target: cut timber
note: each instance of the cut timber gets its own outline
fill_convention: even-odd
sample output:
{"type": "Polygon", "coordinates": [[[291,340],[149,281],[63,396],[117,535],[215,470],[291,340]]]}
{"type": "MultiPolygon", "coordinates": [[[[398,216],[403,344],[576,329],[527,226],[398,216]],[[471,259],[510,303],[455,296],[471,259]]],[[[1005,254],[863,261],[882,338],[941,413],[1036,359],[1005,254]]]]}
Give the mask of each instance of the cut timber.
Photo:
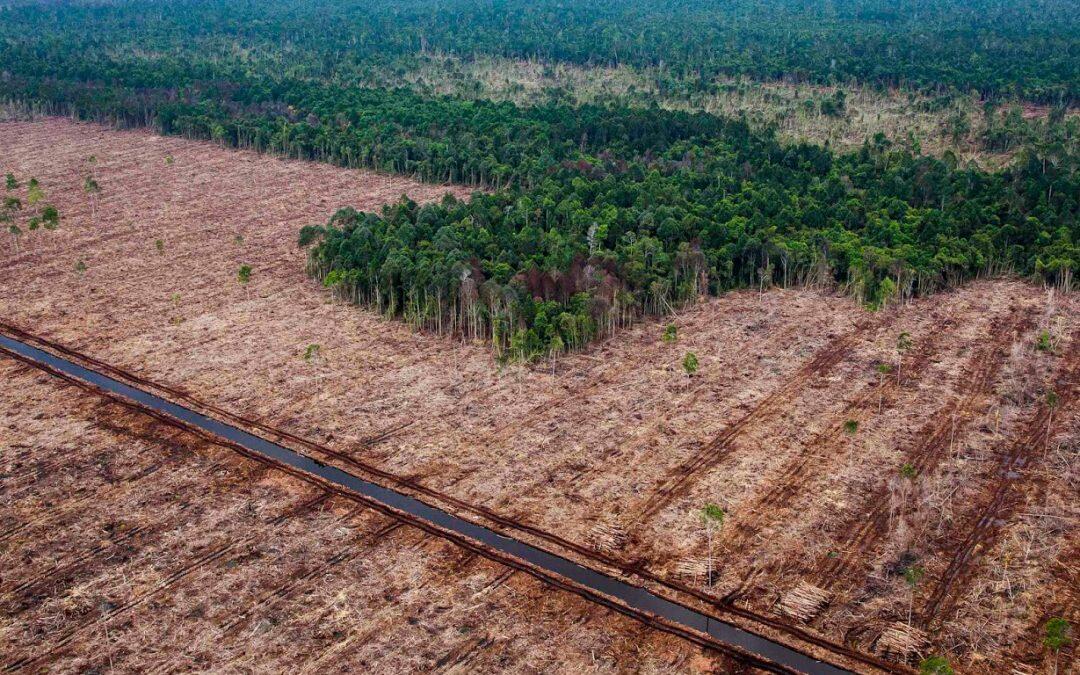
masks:
{"type": "Polygon", "coordinates": [[[617,524],[604,523],[602,522],[596,524],[590,531],[588,535],[589,542],[595,550],[605,553],[618,553],[623,547],[627,538],[625,530],[617,524]]]}
{"type": "Polygon", "coordinates": [[[883,630],[877,642],[877,650],[880,654],[905,659],[922,651],[928,642],[926,635],[920,630],[902,622],[895,622],[883,630]]]}
{"type": "Polygon", "coordinates": [[[805,581],[801,581],[783,597],[780,604],[780,609],[784,615],[798,619],[804,622],[809,622],[826,607],[830,598],[829,592],[805,581]]]}

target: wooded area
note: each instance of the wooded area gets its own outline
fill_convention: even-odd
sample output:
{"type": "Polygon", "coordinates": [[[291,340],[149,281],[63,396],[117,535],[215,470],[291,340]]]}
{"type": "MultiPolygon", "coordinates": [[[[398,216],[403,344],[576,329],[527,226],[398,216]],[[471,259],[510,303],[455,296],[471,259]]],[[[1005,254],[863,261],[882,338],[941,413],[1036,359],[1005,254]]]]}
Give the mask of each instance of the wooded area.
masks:
{"type": "Polygon", "coordinates": [[[1013,164],[996,173],[964,165],[949,151],[939,158],[921,155],[917,140],[900,145],[878,133],[856,153],[778,140],[776,133],[734,118],[617,103],[578,105],[549,102],[528,106],[386,88],[348,87],[368,67],[434,48],[461,53],[486,52],[581,62],[666,62],[679,86],[705,86],[717,72],[831,81],[853,78],[883,86],[904,83],[942,91],[971,86],[992,97],[1012,92],[1065,106],[1076,97],[1075,37],[1068,4],[1040,3],[1023,9],[985,0],[976,6],[944,1],[894,11],[877,2],[737,5],[725,14],[705,3],[654,4],[632,0],[599,7],[584,3],[463,2],[447,6],[409,3],[298,5],[191,2],[164,12],[139,12],[135,5],[22,7],[4,10],[1,96],[33,110],[74,115],[265,151],[485,188],[487,193],[422,208],[405,201],[379,215],[343,210],[328,225],[306,228],[300,243],[312,246],[309,270],[340,296],[404,318],[417,327],[491,339],[498,355],[527,359],[581,347],[646,313],[664,313],[701,295],[743,286],[836,285],[875,308],[982,275],[1015,273],[1065,288],[1075,286],[1080,200],[1075,119],[1035,138],[1000,137],[986,142],[1025,144],[1013,164]],[[72,39],[72,25],[91,26],[72,39]]]}

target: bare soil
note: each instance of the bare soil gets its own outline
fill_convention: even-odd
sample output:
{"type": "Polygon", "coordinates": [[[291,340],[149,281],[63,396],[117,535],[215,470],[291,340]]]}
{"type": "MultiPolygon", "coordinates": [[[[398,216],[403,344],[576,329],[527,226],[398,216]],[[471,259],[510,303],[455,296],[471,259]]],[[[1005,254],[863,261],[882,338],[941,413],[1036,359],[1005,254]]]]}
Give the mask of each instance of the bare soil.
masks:
{"type": "MultiPolygon", "coordinates": [[[[909,662],[939,652],[968,672],[990,672],[1006,665],[1050,668],[1053,658],[1041,645],[1041,625],[1049,617],[1077,612],[1077,512],[1069,497],[1077,483],[1077,301],[1016,281],[986,281],[872,314],[845,298],[810,290],[744,291],[703,302],[676,315],[679,342],[665,346],[659,322],[644,322],[589,351],[547,365],[499,368],[484,347],[421,334],[365,311],[331,302],[326,292],[305,277],[296,231],[346,205],[371,209],[407,190],[417,200],[437,198],[447,188],[217,148],[209,144],[48,120],[0,123],[0,169],[38,178],[63,215],[60,231],[32,233],[0,256],[0,318],[251,419],[274,426],[446,494],[558,535],[595,553],[862,650],[909,662]],[[701,509],[711,502],[727,510],[710,555],[701,509]],[[696,352],[702,369],[689,379],[678,366],[686,351],[696,352]],[[103,189],[93,206],[81,186],[92,172],[103,189]],[[898,362],[897,338],[906,331],[914,344],[898,362]],[[247,287],[236,281],[240,264],[254,268],[247,287]],[[1043,330],[1052,337],[1052,349],[1035,349],[1043,330]],[[302,358],[310,344],[320,345],[318,358],[302,358]],[[1061,399],[1047,416],[1047,392],[1061,399]]],[[[105,480],[91,470],[104,460],[117,480],[101,487],[124,501],[126,480],[151,483],[167,466],[145,477],[99,443],[67,479],[105,480]]],[[[37,486],[1,515],[0,528],[54,516],[37,486]]],[[[24,451],[41,463],[64,455],[56,446],[28,444],[24,451]]],[[[290,519],[257,537],[292,546],[290,519]]],[[[433,611],[422,590],[398,579],[417,611],[433,611]]],[[[276,514],[304,497],[289,491],[265,502],[276,514]]],[[[202,657],[241,658],[213,638],[202,657]]],[[[41,553],[64,561],[93,545],[71,542],[70,549],[41,553]]],[[[302,623],[314,616],[299,602],[280,621],[302,623]]],[[[208,620],[216,625],[245,604],[231,599],[208,620]]],[[[389,565],[395,552],[427,550],[407,543],[383,549],[389,565]]],[[[349,626],[356,647],[378,639],[349,626]]],[[[176,616],[172,631],[205,636],[176,616]]],[[[338,545],[310,544],[330,556],[338,545]]],[[[159,450],[156,462],[180,461],[159,450]]]]}
{"type": "Polygon", "coordinates": [[[48,672],[158,672],[184,670],[301,672],[614,672],[631,662],[645,672],[701,672],[736,667],[685,642],[497,564],[293,478],[8,359],[0,361],[2,429],[0,436],[0,497],[4,518],[0,547],[0,643],[4,644],[3,665],[48,672]]]}

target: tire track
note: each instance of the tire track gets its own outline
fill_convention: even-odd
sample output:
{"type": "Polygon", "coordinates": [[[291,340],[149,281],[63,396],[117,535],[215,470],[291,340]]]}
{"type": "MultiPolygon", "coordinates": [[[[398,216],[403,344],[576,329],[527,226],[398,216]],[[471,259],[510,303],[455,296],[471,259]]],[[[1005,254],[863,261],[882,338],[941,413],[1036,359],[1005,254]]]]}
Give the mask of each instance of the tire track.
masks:
{"type": "MultiPolygon", "coordinates": [[[[107,624],[118,616],[146,603],[162,593],[171,589],[192,575],[206,568],[235,551],[254,544],[259,539],[260,533],[253,533],[247,537],[213,547],[178,568],[147,590],[96,617],[68,629],[42,653],[36,655],[30,654],[14,660],[4,666],[4,672],[14,672],[38,668],[45,665],[61,653],[73,642],[84,634],[107,624]]],[[[290,519],[321,503],[324,499],[317,498],[293,507],[270,521],[270,526],[279,526],[290,519]]]]}
{"type": "MultiPolygon", "coordinates": [[[[368,475],[397,487],[406,493],[430,498],[488,522],[497,530],[516,531],[554,545],[593,563],[616,570],[630,578],[638,577],[647,583],[664,590],[667,597],[685,595],[704,606],[755,625],[784,634],[791,638],[884,672],[907,673],[904,667],[858,651],[832,641],[783,619],[724,602],[690,585],[661,577],[644,569],[630,568],[622,561],[539,528],[501,515],[490,510],[411,482],[404,478],[369,466],[344,453],[337,452],[316,443],[222,410],[222,417],[234,421],[237,427],[261,430],[271,438],[288,440],[323,456],[338,459],[368,475]]],[[[265,460],[238,445],[223,440],[146,407],[135,404],[48,366],[42,366],[10,352],[10,357],[46,371],[66,382],[107,398],[169,425],[177,427],[265,464],[265,460]]],[[[95,360],[16,328],[18,339],[69,355],[75,361],[95,365],[95,360]]],[[[103,363],[101,371],[142,386],[151,391],[170,392],[167,388],[103,363]]],[[[559,588],[581,595],[580,589],[534,572],[529,573],[559,588]]],[[[698,638],[642,617],[635,617],[668,632],[672,632],[701,645],[698,638]]],[[[214,407],[202,403],[185,392],[176,392],[176,397],[189,402],[196,408],[214,412],[214,407]]],[[[481,555],[518,569],[528,569],[513,560],[484,551],[481,555]]],[[[275,465],[279,470],[323,487],[327,486],[291,469],[275,465]]],[[[474,550],[472,543],[444,533],[443,536],[470,550],[474,550]]],[[[761,666],[761,662],[740,652],[732,652],[737,659],[748,660],[761,666]]],[[[345,498],[358,499],[353,493],[337,490],[345,498]]],[[[426,531],[426,524],[410,521],[415,526],[426,531]]],[[[612,603],[611,607],[626,614],[622,606],[612,603]]],[[[377,502],[364,502],[379,510],[377,502]]],[[[0,333],[8,326],[0,321],[0,333]]],[[[607,600],[593,600],[607,606],[607,600]]]]}
{"type": "Polygon", "coordinates": [[[50,510],[38,517],[23,522],[0,533],[0,543],[7,541],[24,532],[62,519],[76,512],[84,506],[95,501],[120,497],[132,491],[140,481],[155,474],[165,466],[165,462],[156,462],[134,474],[121,479],[118,484],[113,482],[105,491],[96,491],[80,499],[65,503],[62,507],[50,510]]]}
{"type": "MultiPolygon", "coordinates": [[[[1052,437],[1051,423],[1054,409],[1042,400],[1035,415],[1025,425],[1023,432],[1004,455],[997,468],[997,477],[989,502],[973,516],[974,525],[949,556],[949,564],[935,585],[919,616],[924,625],[937,625],[961,597],[961,590],[967,586],[976,567],[979,553],[992,550],[1005,524],[1014,511],[1021,497],[1019,490],[1025,474],[1038,459],[1037,447],[1045,448],[1052,437]]],[[[1080,350],[1077,339],[1073,339],[1061,371],[1055,382],[1054,390],[1058,395],[1059,419],[1063,419],[1075,407],[1080,387],[1080,350]]]]}
{"type": "MultiPolygon", "coordinates": [[[[226,639],[233,639],[249,623],[254,613],[263,608],[272,607],[287,599],[299,590],[303,589],[307,583],[323,575],[331,569],[341,564],[350,562],[374,548],[377,544],[404,525],[403,521],[392,521],[370,534],[361,546],[357,545],[333,555],[323,563],[315,566],[274,589],[263,594],[254,602],[248,605],[244,612],[237,614],[229,621],[222,625],[221,629],[226,639]]],[[[336,522],[339,524],[348,521],[365,507],[360,506],[352,510],[336,522]]]]}
{"type": "Polygon", "coordinates": [[[940,317],[916,340],[917,350],[903,366],[905,376],[899,383],[894,376],[865,386],[863,390],[839,412],[835,415],[827,428],[819,432],[801,447],[800,451],[786,463],[775,480],[769,482],[766,490],[745,506],[740,508],[740,517],[734,518],[733,528],[725,535],[725,545],[737,549],[747,544],[749,539],[783,518],[790,506],[791,501],[806,490],[809,484],[830,466],[828,462],[814,461],[821,456],[833,458],[845,455],[843,451],[835,448],[846,433],[844,422],[891,409],[900,402],[899,394],[905,389],[920,382],[930,361],[937,354],[949,328],[955,326],[955,321],[946,317],[940,317]]]}
{"type": "MultiPolygon", "coordinates": [[[[625,529],[629,531],[648,522],[667,506],[688,491],[701,471],[708,469],[727,454],[731,449],[733,441],[754,423],[776,412],[811,381],[827,373],[849,355],[858,340],[874,326],[871,322],[862,322],[853,331],[831,341],[808,362],[798,369],[794,375],[760,401],[747,413],[735,421],[716,437],[678,465],[666,475],[659,488],[652,493],[629,519],[625,529]]],[[[895,317],[883,323],[887,326],[895,317]]]]}
{"type": "MultiPolygon", "coordinates": [[[[935,469],[957,433],[962,433],[968,425],[968,417],[982,398],[989,394],[1001,366],[1008,354],[1008,348],[1020,333],[1033,322],[1031,313],[1013,309],[1008,317],[995,321],[988,332],[993,338],[991,342],[976,351],[957,378],[959,385],[959,396],[948,401],[915,435],[920,441],[909,454],[907,461],[919,476],[935,469]]],[[[839,544],[839,555],[820,564],[814,574],[820,587],[830,591],[841,580],[852,574],[865,558],[889,532],[890,505],[887,496],[888,486],[883,482],[865,502],[873,505],[868,516],[862,511],[840,531],[852,533],[850,537],[839,544]]]]}

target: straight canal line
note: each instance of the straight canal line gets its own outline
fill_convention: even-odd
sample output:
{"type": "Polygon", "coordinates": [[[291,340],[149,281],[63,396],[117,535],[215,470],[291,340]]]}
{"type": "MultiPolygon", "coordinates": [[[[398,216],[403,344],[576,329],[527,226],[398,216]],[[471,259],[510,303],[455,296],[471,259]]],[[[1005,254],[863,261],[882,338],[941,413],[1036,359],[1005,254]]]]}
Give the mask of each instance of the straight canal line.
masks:
{"type": "Polygon", "coordinates": [[[540,579],[656,627],[733,656],[759,668],[775,672],[796,672],[811,675],[838,675],[852,672],[674,601],[659,596],[645,588],[621,580],[519,540],[498,533],[430,505],[418,499],[361,478],[236,427],[207,416],[6,335],[0,334],[0,351],[55,375],[74,379],[122,399],[140,409],[171,418],[173,422],[226,441],[227,445],[307,479],[311,478],[331,489],[361,500],[375,508],[478,553],[531,574],[540,579]]]}

